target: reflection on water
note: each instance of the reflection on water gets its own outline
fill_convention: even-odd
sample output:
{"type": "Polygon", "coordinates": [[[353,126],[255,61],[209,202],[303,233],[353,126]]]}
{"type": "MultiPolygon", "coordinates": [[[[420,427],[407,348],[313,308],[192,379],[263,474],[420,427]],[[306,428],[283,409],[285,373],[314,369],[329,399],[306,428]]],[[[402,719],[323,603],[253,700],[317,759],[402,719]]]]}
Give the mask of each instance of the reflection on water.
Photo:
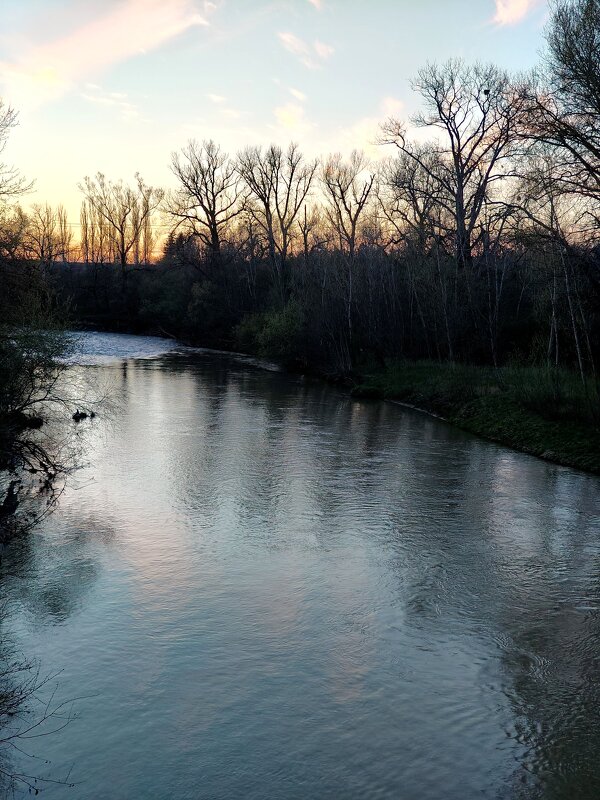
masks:
{"type": "Polygon", "coordinates": [[[34,743],[34,752],[52,761],[38,770],[51,778],[72,763],[76,790],[48,786],[45,796],[88,798],[396,798],[426,800],[474,798],[597,798],[600,794],[598,691],[600,606],[600,488],[598,480],[478,441],[425,416],[387,404],[356,402],[321,384],[259,370],[226,356],[184,352],[94,368],[111,381],[119,414],[93,425],[93,458],[41,531],[10,554],[0,589],[11,627],[25,652],[39,657],[46,671],[62,670],[59,689],[65,697],[82,697],[79,718],[58,735],[34,743]]]}
{"type": "Polygon", "coordinates": [[[106,365],[124,363],[123,359],[143,359],[154,358],[176,350],[178,344],[172,340],[160,337],[140,336],[125,334],[89,332],[82,331],[69,333],[73,343],[74,353],[65,360],[70,364],[106,365]]]}

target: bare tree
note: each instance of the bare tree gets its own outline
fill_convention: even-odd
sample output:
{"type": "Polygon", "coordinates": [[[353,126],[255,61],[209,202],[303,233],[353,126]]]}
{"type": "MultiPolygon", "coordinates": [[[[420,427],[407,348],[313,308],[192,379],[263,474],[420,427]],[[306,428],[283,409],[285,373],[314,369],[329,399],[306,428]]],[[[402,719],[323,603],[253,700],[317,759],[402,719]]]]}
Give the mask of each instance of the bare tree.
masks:
{"type": "Polygon", "coordinates": [[[48,203],[43,205],[34,204],[29,215],[28,234],[27,238],[28,248],[32,257],[44,266],[49,266],[55,261],[59,249],[56,212],[48,203]]]}
{"type": "Polygon", "coordinates": [[[440,175],[441,165],[437,163],[436,154],[426,147],[415,146],[416,159],[401,152],[397,158],[390,160],[382,166],[377,187],[378,210],[387,225],[389,245],[397,246],[410,240],[414,242],[419,252],[426,255],[434,244],[441,241],[450,233],[452,226],[452,215],[448,210],[451,206],[451,199],[444,190],[440,175]]]}
{"type": "Polygon", "coordinates": [[[520,86],[526,111],[523,135],[529,140],[553,149],[561,162],[561,169],[556,171],[554,177],[562,190],[592,201],[585,209],[584,215],[593,220],[597,229],[600,225],[600,0],[553,0],[552,13],[546,36],[548,45],[545,70],[534,75],[520,86]]]}
{"type": "Polygon", "coordinates": [[[73,233],[69,224],[67,214],[65,207],[59,204],[57,208],[58,241],[59,247],[59,258],[64,264],[70,260],[73,248],[73,233]]]}
{"type": "Polygon", "coordinates": [[[369,172],[369,163],[364,153],[354,150],[347,161],[339,153],[329,156],[322,166],[321,179],[327,201],[327,214],[338,238],[340,249],[346,252],[350,258],[354,259],[357,243],[358,223],[369,199],[375,180],[375,172],[369,172]]]}
{"type": "Polygon", "coordinates": [[[75,784],[70,781],[70,768],[64,778],[55,779],[43,778],[19,769],[12,769],[10,756],[17,754],[21,757],[36,758],[27,750],[30,740],[57,734],[78,717],[75,708],[76,699],[61,702],[55,698],[57,687],[50,691],[57,674],[42,675],[37,664],[17,654],[4,642],[0,654],[0,781],[7,797],[26,792],[30,795],[37,795],[48,786],[61,786],[65,788],[74,788],[75,784]],[[49,702],[42,699],[44,693],[50,693],[49,702]]]}
{"type": "Polygon", "coordinates": [[[43,205],[34,204],[29,215],[27,230],[27,246],[31,256],[41,264],[47,267],[59,260],[64,263],[68,261],[71,253],[73,236],[67,218],[66,209],[60,204],[55,210],[47,203],[43,205]]]}
{"type": "Polygon", "coordinates": [[[171,170],[178,180],[180,186],[169,198],[166,209],[167,213],[176,223],[176,227],[180,226],[200,239],[214,261],[220,260],[223,238],[230,225],[243,210],[240,186],[240,178],[235,165],[213,140],[201,142],[190,141],[181,152],[172,154],[171,170]]]}
{"type": "Polygon", "coordinates": [[[548,362],[558,363],[559,331],[558,299],[562,296],[565,302],[565,309],[581,379],[585,386],[588,367],[593,374],[595,370],[594,355],[590,338],[590,325],[585,312],[580,289],[581,277],[575,268],[577,261],[577,245],[580,233],[577,224],[580,214],[580,201],[578,197],[564,192],[561,180],[563,165],[559,155],[552,149],[529,160],[527,173],[521,179],[517,204],[518,213],[522,215],[521,228],[530,234],[529,246],[532,251],[539,250],[543,251],[543,268],[551,274],[552,295],[551,300],[550,331],[547,352],[548,362]],[[562,282],[562,291],[559,291],[558,281],[562,282]]]}
{"type": "Polygon", "coordinates": [[[238,154],[237,169],[249,192],[248,212],[260,227],[267,241],[269,256],[277,277],[282,301],[286,300],[289,287],[287,264],[294,233],[294,224],[308,196],[317,168],[317,161],[306,162],[297,145],[292,142],[285,153],[278,145],[272,145],[265,150],[258,147],[250,147],[238,154]]]}
{"type": "Polygon", "coordinates": [[[492,190],[511,173],[510,159],[516,155],[518,126],[521,118],[521,101],[506,73],[491,65],[468,66],[457,60],[452,60],[441,66],[429,65],[419,72],[412,86],[425,100],[426,111],[413,119],[415,126],[434,129],[441,133],[425,150],[435,158],[424,157],[424,149],[408,141],[404,123],[391,118],[383,127],[382,142],[393,144],[427,174],[437,188],[437,200],[452,218],[454,232],[454,248],[459,267],[471,265],[478,222],[485,203],[492,201],[492,190]]]}
{"type": "Polygon", "coordinates": [[[437,153],[425,146],[415,146],[416,159],[402,152],[383,166],[377,191],[379,211],[387,227],[389,244],[393,253],[400,249],[403,255],[402,262],[410,298],[410,311],[418,318],[429,354],[431,331],[430,317],[441,318],[448,358],[452,359],[454,354],[452,319],[457,298],[456,285],[456,267],[452,269],[445,256],[445,242],[453,237],[454,220],[452,200],[441,180],[444,170],[437,153]]]}
{"type": "Polygon", "coordinates": [[[81,234],[80,239],[81,254],[84,262],[99,265],[106,263],[112,263],[115,259],[112,229],[106,219],[90,201],[86,199],[82,203],[80,213],[81,234]]]}
{"type": "Polygon", "coordinates": [[[124,287],[126,285],[127,267],[133,254],[139,253],[140,241],[148,229],[151,217],[162,201],[164,194],[163,190],[146,184],[137,172],[135,176],[135,184],[132,188],[121,181],[111,182],[100,172],[92,179],[87,176],[79,187],[83,193],[90,209],[93,209],[98,218],[103,219],[114,242],[116,258],[121,268],[124,287]]]}
{"type": "Polygon", "coordinates": [[[29,223],[29,217],[19,205],[11,206],[9,204],[0,202],[0,264],[28,257],[27,234],[29,223]]]}
{"type": "MultiPolygon", "coordinates": [[[[0,202],[5,202],[14,198],[26,192],[31,189],[32,183],[27,181],[21,174],[18,169],[0,161],[0,202]]],[[[0,156],[2,155],[6,147],[10,132],[17,124],[17,114],[15,110],[9,106],[0,97],[0,156]]]]}
{"type": "Polygon", "coordinates": [[[305,203],[303,210],[298,217],[297,224],[300,234],[302,245],[302,252],[306,263],[312,253],[325,247],[328,241],[328,237],[323,224],[323,217],[322,210],[317,204],[310,207],[305,203]]]}
{"type": "Polygon", "coordinates": [[[346,317],[348,334],[349,352],[352,348],[353,326],[352,312],[354,285],[354,261],[356,252],[359,221],[367,205],[375,180],[375,172],[369,172],[369,163],[364,153],[354,150],[347,161],[339,153],[329,156],[322,166],[321,179],[327,203],[326,212],[338,240],[340,251],[346,255],[347,268],[346,317]]]}

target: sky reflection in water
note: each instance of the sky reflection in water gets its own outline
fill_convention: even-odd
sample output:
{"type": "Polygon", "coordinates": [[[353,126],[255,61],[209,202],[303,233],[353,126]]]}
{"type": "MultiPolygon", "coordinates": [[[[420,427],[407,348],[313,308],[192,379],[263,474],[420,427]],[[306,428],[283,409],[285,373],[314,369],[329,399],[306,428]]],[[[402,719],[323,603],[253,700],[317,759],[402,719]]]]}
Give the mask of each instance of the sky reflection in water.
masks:
{"type": "Polygon", "coordinates": [[[25,653],[39,657],[43,671],[63,670],[57,682],[62,697],[86,696],[79,704],[80,718],[57,735],[34,742],[34,752],[53,761],[37,771],[57,778],[72,763],[77,789],[47,788],[46,797],[107,798],[395,798],[427,800],[472,798],[594,798],[600,795],[598,675],[600,490],[599,480],[473,439],[433,419],[387,404],[357,402],[322,384],[257,369],[227,356],[187,352],[161,354],[156,342],[140,340],[133,352],[154,357],[91,368],[110,384],[118,413],[90,422],[90,460],[43,528],[11,554],[1,587],[9,624],[25,653]]]}

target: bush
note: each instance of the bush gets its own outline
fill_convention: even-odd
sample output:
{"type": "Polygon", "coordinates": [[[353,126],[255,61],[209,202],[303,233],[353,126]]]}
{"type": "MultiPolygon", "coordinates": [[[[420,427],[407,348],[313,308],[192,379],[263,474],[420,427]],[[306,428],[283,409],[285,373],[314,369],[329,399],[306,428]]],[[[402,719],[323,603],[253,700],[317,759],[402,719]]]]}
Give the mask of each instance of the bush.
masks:
{"type": "Polygon", "coordinates": [[[304,333],[304,314],[299,304],[295,302],[290,302],[282,309],[257,314],[247,317],[237,326],[235,336],[238,347],[243,350],[256,353],[264,357],[273,358],[288,363],[304,359],[303,337],[304,333]]]}

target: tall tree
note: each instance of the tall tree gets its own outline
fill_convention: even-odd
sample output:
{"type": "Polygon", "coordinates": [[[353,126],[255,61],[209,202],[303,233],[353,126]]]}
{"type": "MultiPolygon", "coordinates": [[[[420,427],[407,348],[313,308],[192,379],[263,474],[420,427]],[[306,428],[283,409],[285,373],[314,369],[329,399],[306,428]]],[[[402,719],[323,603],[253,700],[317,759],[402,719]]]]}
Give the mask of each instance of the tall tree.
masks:
{"type": "Polygon", "coordinates": [[[321,180],[326,199],[326,212],[339,244],[340,251],[345,254],[347,264],[346,311],[349,351],[351,356],[353,335],[354,263],[358,239],[359,221],[365,210],[375,181],[375,173],[369,170],[369,164],[364,153],[354,150],[347,161],[338,153],[331,156],[322,165],[321,180]]]}
{"type": "Polygon", "coordinates": [[[352,260],[356,251],[359,221],[367,205],[375,180],[375,171],[369,171],[369,163],[364,153],[354,150],[346,161],[339,153],[330,156],[323,164],[321,178],[327,202],[327,213],[331,224],[337,235],[340,249],[346,252],[352,260]]]}
{"type": "Polygon", "coordinates": [[[93,209],[97,216],[105,221],[114,243],[116,256],[122,272],[123,285],[126,285],[127,269],[133,253],[139,251],[141,238],[147,233],[152,216],[162,201],[164,194],[163,190],[147,185],[137,172],[134,186],[128,186],[121,181],[111,182],[100,172],[93,178],[86,177],[79,188],[83,192],[89,208],[93,209]]]}
{"type": "Polygon", "coordinates": [[[317,161],[307,162],[296,144],[292,143],[285,152],[278,145],[272,145],[265,150],[259,147],[248,147],[238,155],[237,169],[249,192],[248,212],[260,227],[267,241],[270,258],[278,279],[279,291],[283,302],[287,297],[289,286],[287,264],[294,232],[294,224],[309,194],[317,168],[317,161]]]}
{"type": "Polygon", "coordinates": [[[66,210],[61,204],[55,209],[47,204],[34,204],[29,215],[27,230],[27,246],[31,256],[46,268],[56,261],[68,262],[71,253],[73,236],[68,223],[66,210]]]}
{"type": "Polygon", "coordinates": [[[235,165],[212,139],[201,143],[191,140],[181,152],[172,154],[171,170],[179,182],[178,188],[169,198],[166,210],[179,227],[199,238],[214,262],[220,260],[223,238],[230,225],[243,210],[240,186],[240,178],[235,165]]]}
{"type": "Polygon", "coordinates": [[[516,153],[518,145],[517,133],[521,115],[521,102],[507,74],[492,65],[476,64],[470,67],[459,60],[451,60],[441,66],[428,65],[419,72],[412,86],[424,100],[425,110],[412,120],[417,127],[432,129],[438,134],[425,149],[408,140],[405,124],[392,118],[383,126],[382,142],[394,144],[402,154],[415,163],[429,177],[436,188],[438,201],[452,220],[455,256],[460,267],[472,264],[478,223],[485,204],[493,200],[493,190],[510,174],[510,161],[516,153]]]}
{"type": "Polygon", "coordinates": [[[527,112],[524,134],[529,140],[553,149],[561,156],[562,168],[556,177],[563,190],[592,201],[587,210],[587,215],[592,217],[600,228],[600,215],[598,205],[600,201],[600,0],[553,0],[552,13],[546,33],[547,45],[545,72],[536,74],[521,87],[527,112]]]}

